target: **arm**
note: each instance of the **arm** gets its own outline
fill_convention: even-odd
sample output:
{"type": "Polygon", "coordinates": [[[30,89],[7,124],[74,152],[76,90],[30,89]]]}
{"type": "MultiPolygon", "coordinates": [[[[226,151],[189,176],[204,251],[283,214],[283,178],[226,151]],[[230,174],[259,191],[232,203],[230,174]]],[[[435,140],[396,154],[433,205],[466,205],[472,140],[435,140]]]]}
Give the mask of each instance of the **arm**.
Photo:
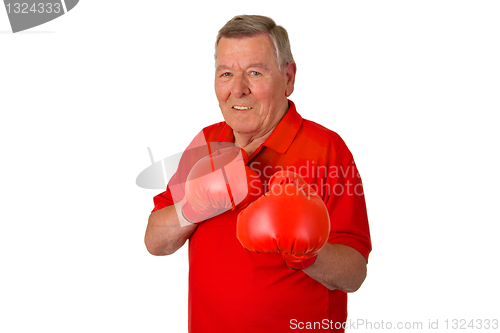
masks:
{"type": "Polygon", "coordinates": [[[323,285],[330,290],[339,289],[346,292],[354,292],[359,289],[366,277],[367,271],[367,261],[363,255],[353,248],[342,244],[333,244],[327,243],[317,256],[316,261],[312,265],[302,271],[323,285]]]}
{"type": "Polygon", "coordinates": [[[145,237],[145,243],[149,252],[154,255],[170,255],[180,248],[196,229],[198,224],[231,209],[241,209],[261,195],[261,191],[255,191],[255,189],[263,186],[257,173],[245,165],[245,160],[247,156],[242,149],[235,147],[228,147],[216,151],[200,159],[190,170],[183,191],[179,190],[177,185],[177,197],[184,195],[183,199],[177,203],[155,211],[150,215],[145,237]],[[252,191],[248,188],[252,184],[252,191]]]}
{"type": "Polygon", "coordinates": [[[148,251],[153,255],[160,256],[173,254],[175,252],[180,248],[197,228],[197,224],[190,224],[181,227],[174,205],[171,205],[153,212],[149,216],[148,224],[145,235],[145,244],[148,251]]]}

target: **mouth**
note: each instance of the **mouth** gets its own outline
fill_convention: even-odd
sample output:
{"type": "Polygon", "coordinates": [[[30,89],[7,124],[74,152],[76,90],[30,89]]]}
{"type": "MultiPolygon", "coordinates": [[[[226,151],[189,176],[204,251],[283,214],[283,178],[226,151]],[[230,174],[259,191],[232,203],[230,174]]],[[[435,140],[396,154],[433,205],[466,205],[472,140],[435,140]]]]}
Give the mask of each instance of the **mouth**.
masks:
{"type": "Polygon", "coordinates": [[[252,109],[252,107],[240,106],[232,106],[232,109],[240,111],[248,110],[252,109]]]}

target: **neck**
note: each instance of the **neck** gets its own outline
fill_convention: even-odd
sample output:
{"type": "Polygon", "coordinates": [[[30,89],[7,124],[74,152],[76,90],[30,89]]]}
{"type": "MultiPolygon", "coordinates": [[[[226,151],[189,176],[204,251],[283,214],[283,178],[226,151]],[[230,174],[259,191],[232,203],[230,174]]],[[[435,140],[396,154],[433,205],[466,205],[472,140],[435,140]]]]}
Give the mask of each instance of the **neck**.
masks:
{"type": "Polygon", "coordinates": [[[274,127],[267,132],[261,135],[255,136],[238,133],[234,132],[235,140],[235,145],[243,149],[250,155],[268,138],[274,129],[274,127]]]}

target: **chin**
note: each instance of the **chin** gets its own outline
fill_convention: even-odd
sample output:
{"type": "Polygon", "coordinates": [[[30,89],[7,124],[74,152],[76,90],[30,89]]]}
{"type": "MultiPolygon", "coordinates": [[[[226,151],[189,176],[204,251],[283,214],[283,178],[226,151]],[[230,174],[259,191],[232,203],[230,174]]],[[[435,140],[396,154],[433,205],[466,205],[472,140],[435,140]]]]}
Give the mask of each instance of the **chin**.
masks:
{"type": "Polygon", "coordinates": [[[235,122],[229,123],[227,124],[234,130],[232,131],[244,134],[250,134],[255,132],[256,130],[256,128],[255,127],[250,125],[247,123],[242,123],[240,120],[239,122],[235,122]]]}
{"type": "Polygon", "coordinates": [[[226,122],[233,130],[234,131],[241,133],[251,133],[257,130],[259,128],[258,127],[255,123],[255,119],[252,118],[254,117],[243,117],[235,115],[230,114],[226,117],[224,114],[224,118],[226,122]]]}

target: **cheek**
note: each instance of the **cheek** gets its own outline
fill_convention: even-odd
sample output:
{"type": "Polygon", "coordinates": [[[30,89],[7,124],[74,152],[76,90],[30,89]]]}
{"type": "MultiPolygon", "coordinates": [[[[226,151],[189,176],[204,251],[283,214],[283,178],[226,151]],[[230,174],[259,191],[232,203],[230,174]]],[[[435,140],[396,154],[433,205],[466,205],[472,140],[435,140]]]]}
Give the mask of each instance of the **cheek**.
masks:
{"type": "Polygon", "coordinates": [[[259,100],[263,101],[269,98],[267,97],[273,95],[273,85],[268,82],[266,82],[262,80],[263,81],[255,82],[249,86],[252,94],[253,95],[259,100]]]}
{"type": "Polygon", "coordinates": [[[215,86],[215,92],[218,100],[222,100],[227,99],[228,95],[229,95],[229,91],[227,88],[227,84],[226,84],[223,82],[215,82],[214,88],[215,86]]]}

